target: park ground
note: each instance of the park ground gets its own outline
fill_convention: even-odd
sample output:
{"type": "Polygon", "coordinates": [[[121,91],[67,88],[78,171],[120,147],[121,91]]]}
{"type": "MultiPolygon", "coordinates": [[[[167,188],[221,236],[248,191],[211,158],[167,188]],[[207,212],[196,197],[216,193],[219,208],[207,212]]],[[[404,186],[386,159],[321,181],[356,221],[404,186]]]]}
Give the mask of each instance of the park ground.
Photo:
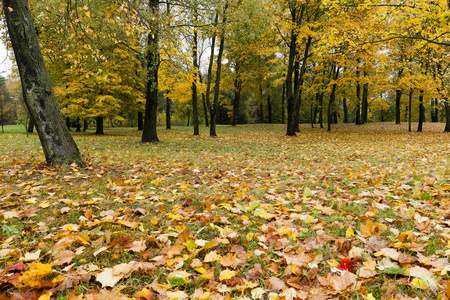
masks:
{"type": "Polygon", "coordinates": [[[192,136],[192,128],[184,127],[158,131],[161,142],[156,144],[139,143],[141,133],[134,129],[110,128],[103,137],[90,133],[73,133],[88,166],[85,170],[73,166],[49,168],[45,165],[37,134],[24,134],[22,127],[5,127],[7,133],[0,135],[0,299],[321,299],[446,299],[450,298],[450,147],[450,134],[443,133],[444,125],[426,123],[422,133],[407,132],[407,124],[376,123],[359,126],[337,125],[330,134],[323,129],[302,125],[298,137],[286,137],[284,125],[218,126],[218,138],[210,138],[204,126],[199,137],[192,136]]]}

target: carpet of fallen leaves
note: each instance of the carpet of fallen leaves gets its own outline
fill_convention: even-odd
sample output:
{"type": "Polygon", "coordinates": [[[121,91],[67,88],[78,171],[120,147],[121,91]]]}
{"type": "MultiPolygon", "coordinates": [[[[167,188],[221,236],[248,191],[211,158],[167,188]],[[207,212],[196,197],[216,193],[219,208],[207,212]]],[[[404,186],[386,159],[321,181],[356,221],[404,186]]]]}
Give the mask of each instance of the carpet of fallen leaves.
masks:
{"type": "Polygon", "coordinates": [[[219,138],[209,138],[204,127],[201,137],[192,136],[190,127],[159,131],[161,144],[140,144],[138,132],[127,130],[110,131],[107,135],[74,134],[89,168],[45,167],[37,135],[0,134],[0,299],[362,299],[450,299],[450,135],[442,133],[443,124],[426,124],[424,133],[407,133],[404,125],[374,124],[361,126],[337,126],[332,133],[304,126],[296,138],[284,137],[284,125],[264,125],[219,127],[219,138]]]}

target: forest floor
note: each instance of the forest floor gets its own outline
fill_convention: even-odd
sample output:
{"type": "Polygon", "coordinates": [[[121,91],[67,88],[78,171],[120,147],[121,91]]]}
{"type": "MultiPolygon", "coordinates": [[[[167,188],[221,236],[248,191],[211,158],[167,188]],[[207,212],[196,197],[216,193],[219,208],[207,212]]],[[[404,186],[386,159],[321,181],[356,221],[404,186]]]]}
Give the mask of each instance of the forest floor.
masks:
{"type": "Polygon", "coordinates": [[[283,125],[218,126],[218,138],[210,138],[205,127],[201,127],[201,136],[193,137],[192,128],[182,127],[158,132],[161,143],[141,145],[139,131],[126,129],[108,130],[104,136],[73,133],[88,167],[46,167],[37,134],[11,133],[0,134],[0,299],[325,299],[449,299],[450,293],[450,134],[441,133],[445,125],[426,123],[423,133],[408,133],[406,124],[375,123],[361,126],[337,124],[331,133],[304,125],[297,137],[286,137],[283,125]]]}

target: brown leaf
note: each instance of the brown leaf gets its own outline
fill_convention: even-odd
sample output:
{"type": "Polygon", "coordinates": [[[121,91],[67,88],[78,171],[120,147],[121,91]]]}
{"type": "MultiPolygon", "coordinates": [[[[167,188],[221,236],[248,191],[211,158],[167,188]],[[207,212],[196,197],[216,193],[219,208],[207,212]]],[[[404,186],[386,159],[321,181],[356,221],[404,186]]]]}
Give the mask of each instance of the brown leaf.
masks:
{"type": "Polygon", "coordinates": [[[273,276],[265,280],[265,285],[271,290],[275,292],[281,291],[285,289],[286,289],[286,284],[280,279],[276,277],[273,276]]]}
{"type": "Polygon", "coordinates": [[[69,250],[64,250],[66,251],[61,251],[57,253],[54,257],[54,264],[58,266],[63,266],[61,265],[69,264],[73,259],[76,256],[75,253],[69,250]]]}

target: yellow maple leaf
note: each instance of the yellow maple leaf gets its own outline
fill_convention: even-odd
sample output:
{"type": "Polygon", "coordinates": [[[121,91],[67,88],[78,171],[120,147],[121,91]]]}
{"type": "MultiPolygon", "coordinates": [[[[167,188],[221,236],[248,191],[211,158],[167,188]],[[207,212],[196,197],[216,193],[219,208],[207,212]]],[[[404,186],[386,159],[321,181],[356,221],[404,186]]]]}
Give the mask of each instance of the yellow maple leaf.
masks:
{"type": "Polygon", "coordinates": [[[219,276],[219,280],[221,281],[229,279],[233,277],[237,274],[237,271],[225,270],[221,272],[219,276]]]}
{"type": "Polygon", "coordinates": [[[19,282],[24,286],[28,286],[32,288],[37,288],[41,287],[42,281],[43,278],[53,274],[53,270],[51,269],[53,265],[53,264],[31,263],[27,266],[29,266],[29,270],[23,273],[23,275],[19,278],[19,282]]]}
{"type": "Polygon", "coordinates": [[[355,235],[353,230],[352,228],[348,228],[346,231],[346,238],[349,238],[354,236],[355,235]]]}
{"type": "Polygon", "coordinates": [[[411,285],[415,288],[424,289],[422,290],[428,289],[428,287],[426,283],[422,280],[418,278],[414,278],[411,282],[411,285]]]}

